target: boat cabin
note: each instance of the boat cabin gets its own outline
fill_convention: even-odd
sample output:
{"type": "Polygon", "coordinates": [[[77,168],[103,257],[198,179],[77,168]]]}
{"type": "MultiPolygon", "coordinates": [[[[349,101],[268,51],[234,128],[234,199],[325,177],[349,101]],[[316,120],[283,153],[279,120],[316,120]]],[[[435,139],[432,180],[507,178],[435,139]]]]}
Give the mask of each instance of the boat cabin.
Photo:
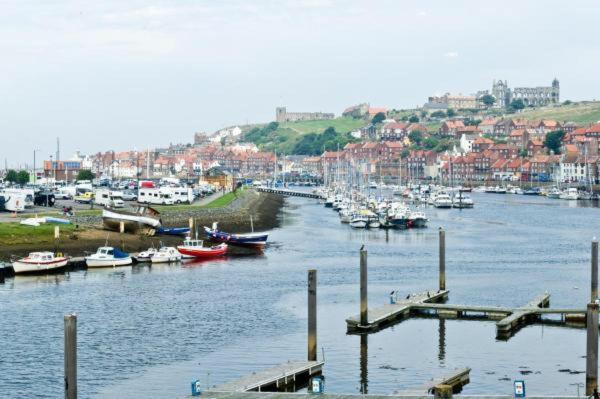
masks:
{"type": "Polygon", "coordinates": [[[188,238],[185,239],[183,243],[183,246],[188,247],[202,247],[203,245],[203,240],[192,239],[188,237],[188,238]]]}
{"type": "Polygon", "coordinates": [[[42,262],[51,261],[54,259],[54,254],[50,252],[34,252],[29,254],[28,259],[28,260],[33,261],[38,261],[42,262]]]}
{"type": "Polygon", "coordinates": [[[104,255],[113,256],[114,254],[114,248],[110,247],[100,247],[99,249],[98,247],[97,254],[100,255],[104,255]]]}

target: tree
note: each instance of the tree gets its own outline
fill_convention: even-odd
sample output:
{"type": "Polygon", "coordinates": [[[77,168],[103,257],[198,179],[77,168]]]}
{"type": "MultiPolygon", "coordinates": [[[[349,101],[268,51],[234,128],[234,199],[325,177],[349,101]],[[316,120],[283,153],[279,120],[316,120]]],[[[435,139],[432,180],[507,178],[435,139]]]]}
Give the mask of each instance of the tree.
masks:
{"type": "Polygon", "coordinates": [[[9,169],[11,170],[8,170],[6,175],[5,177],[5,181],[12,183],[16,183],[17,181],[17,173],[15,170],[9,169]]]}
{"type": "Polygon", "coordinates": [[[20,185],[22,186],[28,183],[29,181],[29,174],[27,171],[23,170],[22,170],[17,173],[17,175],[16,182],[20,185]]]}
{"type": "Polygon", "coordinates": [[[428,113],[426,110],[422,110],[420,113],[421,118],[423,119],[427,117],[428,113]]]}
{"type": "Polygon", "coordinates": [[[450,108],[448,108],[446,112],[447,116],[450,118],[454,117],[455,115],[456,117],[456,111],[454,109],[450,108]]]}
{"type": "Polygon", "coordinates": [[[544,145],[548,150],[552,151],[556,154],[560,154],[560,152],[563,136],[564,138],[565,132],[562,130],[558,130],[556,131],[552,131],[547,134],[544,140],[544,145]]]}
{"type": "Polygon", "coordinates": [[[421,142],[423,138],[422,136],[422,132],[419,130],[412,130],[409,134],[408,136],[411,141],[412,142],[418,145],[420,145],[421,142]]]}
{"type": "Polygon", "coordinates": [[[401,153],[401,155],[400,153],[401,158],[407,158],[410,154],[410,150],[408,148],[404,148],[401,153]]]}
{"type": "Polygon", "coordinates": [[[407,120],[411,123],[418,123],[419,121],[419,117],[416,115],[411,115],[409,119],[407,120]]]}
{"type": "Polygon", "coordinates": [[[521,110],[525,108],[525,105],[522,99],[516,99],[512,101],[509,106],[511,109],[516,111],[521,110]]]}
{"type": "Polygon", "coordinates": [[[489,94],[484,94],[480,99],[480,100],[486,107],[487,108],[491,107],[496,101],[495,97],[489,94]]]}
{"type": "Polygon", "coordinates": [[[523,158],[524,158],[528,156],[528,153],[527,149],[522,149],[521,151],[520,149],[519,156],[523,158]]]}
{"type": "Polygon", "coordinates": [[[430,150],[434,148],[438,145],[439,141],[437,138],[433,137],[427,137],[427,138],[423,140],[423,145],[426,149],[430,150]]]}
{"type": "Polygon", "coordinates": [[[444,118],[446,115],[447,114],[443,111],[438,110],[438,111],[433,112],[430,116],[430,117],[435,118],[444,118]]]}
{"type": "Polygon", "coordinates": [[[94,175],[91,171],[92,170],[85,169],[83,169],[78,172],[77,179],[78,181],[87,180],[93,180],[95,176],[94,175]]]}
{"type": "Polygon", "coordinates": [[[386,119],[386,115],[382,112],[378,112],[372,119],[372,123],[375,124],[376,124],[380,123],[386,119]]]}
{"type": "Polygon", "coordinates": [[[567,100],[563,102],[563,105],[568,105],[572,104],[572,101],[571,100],[567,100]]]}

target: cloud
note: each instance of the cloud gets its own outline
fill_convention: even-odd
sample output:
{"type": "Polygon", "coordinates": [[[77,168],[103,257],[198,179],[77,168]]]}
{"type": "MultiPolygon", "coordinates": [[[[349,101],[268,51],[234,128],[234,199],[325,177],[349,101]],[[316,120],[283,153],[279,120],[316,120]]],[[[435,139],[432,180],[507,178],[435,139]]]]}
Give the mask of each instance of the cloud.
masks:
{"type": "Polygon", "coordinates": [[[457,58],[459,56],[458,52],[452,51],[444,53],[444,57],[449,58],[457,58]]]}

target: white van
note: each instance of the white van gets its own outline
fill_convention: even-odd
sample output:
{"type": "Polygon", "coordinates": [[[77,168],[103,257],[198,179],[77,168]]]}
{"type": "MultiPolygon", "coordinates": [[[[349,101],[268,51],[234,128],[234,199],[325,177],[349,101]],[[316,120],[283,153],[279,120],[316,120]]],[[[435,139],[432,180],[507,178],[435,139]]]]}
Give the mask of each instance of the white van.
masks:
{"type": "Polygon", "coordinates": [[[0,191],[0,211],[21,212],[25,210],[26,197],[25,194],[15,192],[11,193],[0,191]]]}
{"type": "Polygon", "coordinates": [[[25,208],[32,208],[34,205],[34,195],[35,197],[34,189],[20,188],[7,188],[3,190],[6,194],[10,195],[14,195],[15,201],[19,202],[24,203],[25,208]]]}
{"type": "Polygon", "coordinates": [[[170,205],[174,204],[173,194],[171,193],[170,189],[166,188],[140,188],[138,192],[138,202],[140,203],[151,204],[170,205]]]}
{"type": "Polygon", "coordinates": [[[122,192],[118,191],[113,191],[106,189],[99,189],[95,191],[94,198],[94,202],[99,205],[106,206],[104,207],[121,208],[125,206],[124,202],[122,198],[122,192]]]}
{"type": "Polygon", "coordinates": [[[165,191],[169,190],[172,195],[174,203],[178,204],[183,203],[191,204],[194,200],[194,194],[192,189],[187,187],[169,187],[164,189],[165,191]]]}

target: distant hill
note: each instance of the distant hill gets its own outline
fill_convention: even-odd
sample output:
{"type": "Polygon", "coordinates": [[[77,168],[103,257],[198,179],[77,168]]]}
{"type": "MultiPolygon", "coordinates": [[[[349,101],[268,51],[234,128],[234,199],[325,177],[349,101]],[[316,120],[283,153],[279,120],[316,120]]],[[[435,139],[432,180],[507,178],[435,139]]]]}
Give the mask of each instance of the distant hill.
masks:
{"type": "Polygon", "coordinates": [[[311,154],[321,153],[323,149],[332,150],[336,148],[338,144],[342,146],[352,140],[349,133],[368,124],[365,120],[341,117],[330,120],[316,120],[278,123],[274,122],[263,125],[258,125],[244,133],[245,140],[253,142],[262,149],[282,153],[290,154],[294,153],[311,154]],[[329,130],[325,138],[322,134],[329,128],[334,128],[336,135],[329,130]]]}
{"type": "Polygon", "coordinates": [[[600,121],[600,101],[587,101],[552,107],[546,107],[534,109],[526,109],[519,113],[514,115],[517,117],[531,120],[548,119],[553,119],[561,122],[566,121],[571,121],[580,124],[586,124],[595,123],[600,121]]]}

